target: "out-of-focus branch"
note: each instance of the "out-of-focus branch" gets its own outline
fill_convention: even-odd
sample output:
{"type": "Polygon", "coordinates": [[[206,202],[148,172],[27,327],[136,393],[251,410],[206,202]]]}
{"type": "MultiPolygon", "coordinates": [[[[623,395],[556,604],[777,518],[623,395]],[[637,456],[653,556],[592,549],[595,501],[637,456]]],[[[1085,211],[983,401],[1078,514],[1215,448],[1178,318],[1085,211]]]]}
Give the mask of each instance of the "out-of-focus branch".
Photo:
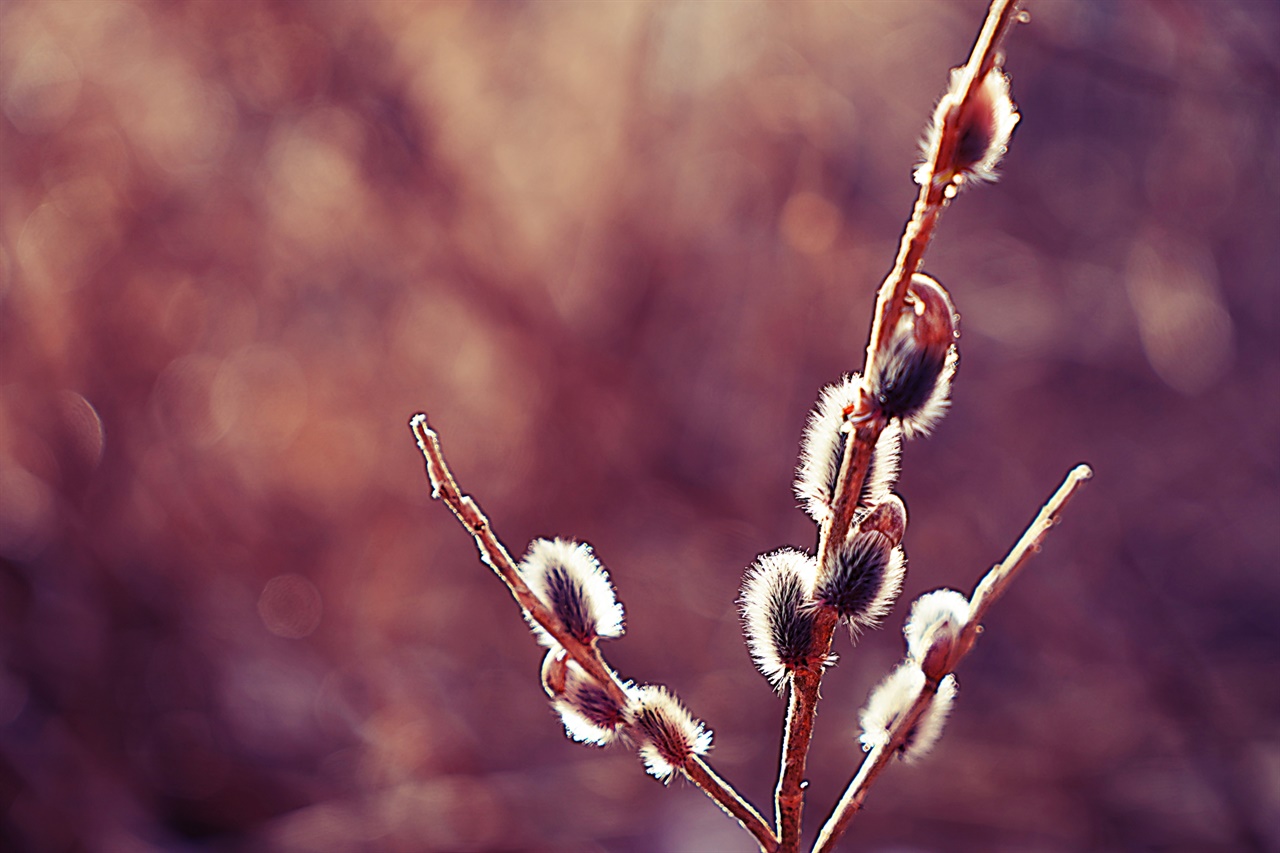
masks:
{"type": "Polygon", "coordinates": [[[1062,511],[1079,488],[1092,477],[1092,468],[1082,463],[1071,471],[1058,490],[1045,505],[1015,546],[1001,563],[995,565],[982,579],[971,596],[969,618],[960,636],[958,654],[960,658],[971,649],[981,629],[981,622],[992,605],[1004,592],[1032,555],[1039,552],[1042,540],[1049,530],[1058,523],[1062,511]]]}

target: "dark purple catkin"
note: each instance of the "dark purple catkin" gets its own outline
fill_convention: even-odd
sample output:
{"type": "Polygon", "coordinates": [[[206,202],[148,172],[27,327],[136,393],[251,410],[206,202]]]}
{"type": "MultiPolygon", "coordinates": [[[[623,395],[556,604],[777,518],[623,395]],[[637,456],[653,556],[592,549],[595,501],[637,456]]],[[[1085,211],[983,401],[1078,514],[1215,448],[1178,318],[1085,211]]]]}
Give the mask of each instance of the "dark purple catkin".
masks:
{"type": "Polygon", "coordinates": [[[645,686],[636,691],[634,701],[629,711],[628,732],[637,745],[648,772],[665,783],[694,756],[704,754],[710,749],[712,736],[665,687],[645,686]]]}
{"type": "Polygon", "coordinates": [[[930,276],[918,273],[912,276],[902,312],[895,325],[885,350],[876,354],[869,377],[870,405],[886,421],[899,423],[907,438],[927,434],[946,411],[952,378],[958,359],[956,346],[958,319],[947,291],[930,276]]]}
{"type": "MultiPolygon", "coordinates": [[[[557,657],[551,669],[554,674],[549,685],[546,675],[548,668],[544,662],[544,685],[552,696],[552,704],[560,715],[568,736],[577,741],[602,746],[612,742],[629,719],[633,709],[631,704],[621,706],[611,694],[586,673],[576,662],[557,657]]],[[[624,688],[629,700],[634,698],[637,690],[627,683],[624,688]]],[[[551,649],[548,653],[548,660],[563,654],[562,650],[551,649]]]]}
{"type": "Polygon", "coordinates": [[[905,573],[905,557],[898,546],[904,533],[906,520],[905,507],[897,496],[892,496],[870,512],[825,562],[819,571],[814,590],[814,598],[821,605],[833,608],[841,619],[854,631],[877,626],[891,608],[900,592],[905,573]]]}

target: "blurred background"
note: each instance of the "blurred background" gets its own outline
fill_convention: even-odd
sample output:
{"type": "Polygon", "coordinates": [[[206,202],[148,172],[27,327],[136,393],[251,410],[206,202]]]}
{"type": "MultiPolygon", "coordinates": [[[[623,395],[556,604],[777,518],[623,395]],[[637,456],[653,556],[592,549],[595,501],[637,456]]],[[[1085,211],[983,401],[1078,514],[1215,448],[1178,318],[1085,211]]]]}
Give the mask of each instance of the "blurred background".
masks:
{"type": "MultiPolygon", "coordinates": [[[[606,652],[625,677],[670,685],[716,734],[712,764],[769,813],[784,706],[749,663],[735,605],[744,566],[781,544],[812,548],[815,533],[790,492],[797,443],[819,388],[861,365],[873,301],[915,196],[910,176],[927,116],[977,33],[985,2],[607,3],[8,1],[0,18],[0,848],[25,851],[751,851],[751,839],[687,782],[662,788],[627,751],[569,743],[537,684],[541,656],[512,602],[443,505],[432,503],[407,419],[426,409],[458,476],[517,556],[534,536],[589,540],[618,584],[630,630],[606,652]]],[[[1088,460],[1098,473],[989,621],[987,633],[960,671],[961,697],[933,757],[883,776],[844,846],[881,851],[1235,850],[1280,848],[1280,316],[1276,299],[1280,225],[1280,4],[1226,0],[1035,1],[1006,44],[1014,96],[1023,114],[997,185],[964,192],[943,219],[925,268],[950,287],[964,322],[954,406],[932,439],[907,446],[900,488],[911,514],[907,592],[884,630],[865,637],[826,678],[810,767],[809,839],[858,765],[857,709],[902,652],[900,625],[912,596],[943,585],[968,590],[1007,550],[1071,465],[1088,460]]]]}

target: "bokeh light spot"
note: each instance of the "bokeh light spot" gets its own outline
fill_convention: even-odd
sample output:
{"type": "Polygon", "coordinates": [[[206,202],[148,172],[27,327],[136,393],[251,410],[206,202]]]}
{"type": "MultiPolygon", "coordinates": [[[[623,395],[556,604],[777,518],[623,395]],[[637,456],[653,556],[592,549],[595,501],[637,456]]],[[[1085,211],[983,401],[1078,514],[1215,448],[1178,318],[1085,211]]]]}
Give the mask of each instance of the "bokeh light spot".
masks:
{"type": "Polygon", "coordinates": [[[273,635],[292,639],[300,639],[313,633],[320,624],[323,607],[319,590],[306,578],[297,574],[279,575],[266,583],[258,602],[258,610],[264,624],[273,635]]]}
{"type": "Polygon", "coordinates": [[[842,218],[838,208],[820,195],[807,191],[800,191],[791,196],[783,207],[779,229],[789,246],[804,254],[815,255],[827,252],[840,232],[842,218]]]}

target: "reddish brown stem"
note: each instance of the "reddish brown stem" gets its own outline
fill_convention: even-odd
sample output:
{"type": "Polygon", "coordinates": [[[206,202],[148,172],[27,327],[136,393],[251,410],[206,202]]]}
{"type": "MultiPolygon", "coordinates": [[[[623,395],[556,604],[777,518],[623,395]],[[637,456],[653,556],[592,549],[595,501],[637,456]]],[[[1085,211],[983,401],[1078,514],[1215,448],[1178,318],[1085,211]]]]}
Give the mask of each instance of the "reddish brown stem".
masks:
{"type": "Polygon", "coordinates": [[[791,675],[783,747],[783,761],[775,794],[778,838],[790,841],[792,850],[798,846],[803,808],[803,785],[808,748],[812,738],[818,689],[838,619],[832,609],[825,608],[819,612],[814,631],[815,647],[828,650],[820,656],[814,657],[808,666],[797,668],[791,675]]]}
{"type": "Polygon", "coordinates": [[[895,264],[879,290],[871,334],[869,339],[864,376],[869,375],[878,353],[885,349],[897,318],[901,312],[911,276],[918,271],[942,211],[956,192],[954,176],[946,175],[946,180],[938,180],[945,173],[942,164],[951,163],[960,140],[959,118],[974,95],[984,76],[994,64],[999,46],[1015,17],[1017,0],[993,0],[982,28],[962,72],[963,80],[955,90],[961,93],[951,106],[943,120],[939,142],[924,170],[918,178],[920,188],[912,217],[904,230],[895,264]]]}
{"type": "Polygon", "coordinates": [[[755,837],[758,844],[764,853],[774,853],[778,846],[777,839],[762,816],[728,784],[718,776],[706,762],[698,756],[694,755],[689,758],[681,769],[687,777],[705,792],[728,814],[735,819],[749,832],[755,837]]]}
{"type": "MultiPolygon", "coordinates": [[[[993,66],[997,49],[1015,14],[1016,0],[994,0],[963,72],[965,76],[957,91],[961,92],[943,119],[939,141],[919,178],[921,185],[911,218],[905,226],[894,266],[880,287],[862,377],[870,376],[880,353],[887,351],[890,337],[903,308],[911,275],[918,271],[942,211],[957,191],[954,175],[938,181],[944,164],[952,161],[960,137],[958,119],[987,70],[993,66]]],[[[782,760],[775,797],[781,852],[798,851],[803,802],[803,775],[822,674],[821,668],[793,679],[782,760]]],[[[817,553],[821,566],[848,535],[874,448],[887,423],[874,415],[865,393],[857,406],[846,414],[854,431],[846,446],[830,515],[820,530],[817,553]]],[[[829,655],[833,631],[820,642],[818,658],[824,661],[829,655]]]]}

